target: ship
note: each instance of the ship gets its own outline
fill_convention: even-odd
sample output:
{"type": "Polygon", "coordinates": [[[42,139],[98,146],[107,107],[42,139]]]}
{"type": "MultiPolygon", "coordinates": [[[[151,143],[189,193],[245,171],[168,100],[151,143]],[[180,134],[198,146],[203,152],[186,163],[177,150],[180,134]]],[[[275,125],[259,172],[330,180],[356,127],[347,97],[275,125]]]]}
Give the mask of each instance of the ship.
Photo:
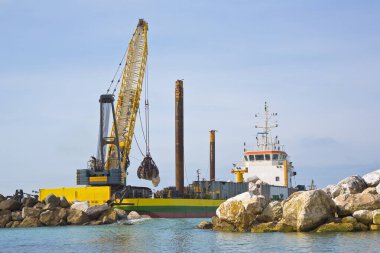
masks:
{"type": "MultiPolygon", "coordinates": [[[[294,174],[294,169],[285,152],[279,149],[277,144],[270,140],[270,132],[271,128],[268,124],[270,117],[265,121],[266,126],[258,136],[265,139],[264,145],[259,145],[260,150],[243,153],[243,161],[231,171],[236,174],[238,180],[234,182],[216,180],[215,173],[215,130],[210,130],[210,176],[208,180],[197,180],[184,187],[184,141],[183,80],[177,80],[175,86],[175,186],[166,188],[154,193],[151,188],[127,185],[127,177],[130,172],[130,153],[133,139],[144,158],[136,171],[138,178],[151,181],[155,188],[160,182],[159,169],[152,157],[149,145],[149,112],[148,83],[145,73],[147,64],[148,48],[147,40],[148,24],[144,19],[140,19],[131,40],[127,51],[120,63],[118,68],[105,93],[99,96],[100,119],[97,152],[88,160],[87,168],[77,169],[76,173],[77,185],[85,187],[71,187],[40,189],[39,199],[44,200],[49,193],[58,196],[65,196],[68,201],[88,201],[90,205],[98,205],[106,203],[114,207],[128,211],[135,211],[156,218],[201,218],[212,217],[220,204],[227,199],[247,191],[253,182],[250,177],[261,178],[260,193],[270,199],[279,199],[287,197],[291,190],[291,178],[294,174]],[[140,123],[145,145],[145,154],[141,149],[135,134],[135,122],[140,123]],[[140,112],[140,98],[144,86],[145,124],[144,130],[140,112]]],[[[265,103],[265,114],[268,107],[265,103]]]]}
{"type": "Polygon", "coordinates": [[[250,182],[255,182],[259,187],[257,194],[264,195],[267,199],[276,200],[284,200],[292,193],[299,190],[304,190],[304,186],[300,185],[295,186],[296,171],[289,157],[284,148],[280,143],[278,136],[272,138],[272,130],[278,126],[276,119],[277,113],[271,113],[268,105],[265,101],[264,111],[261,115],[256,113],[255,117],[264,119],[262,123],[258,123],[255,127],[261,130],[256,134],[256,149],[249,150],[244,143],[244,150],[241,161],[233,164],[231,172],[237,176],[235,182],[215,180],[215,130],[210,130],[210,180],[200,180],[198,171],[198,179],[182,189],[182,194],[178,190],[178,186],[168,187],[156,192],[147,187],[127,186],[114,201],[111,201],[113,193],[110,186],[95,186],[68,188],[40,189],[40,199],[44,199],[48,194],[63,195],[70,201],[89,201],[90,205],[97,205],[108,203],[114,207],[128,212],[133,211],[155,218],[210,218],[216,214],[216,209],[227,199],[249,190],[250,182]]]}

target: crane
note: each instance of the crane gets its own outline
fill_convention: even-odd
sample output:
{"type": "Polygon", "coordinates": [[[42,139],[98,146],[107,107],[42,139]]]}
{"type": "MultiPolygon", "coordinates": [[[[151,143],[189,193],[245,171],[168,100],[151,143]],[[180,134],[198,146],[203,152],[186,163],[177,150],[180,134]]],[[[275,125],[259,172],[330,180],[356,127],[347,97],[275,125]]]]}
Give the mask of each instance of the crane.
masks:
{"type": "MultiPolygon", "coordinates": [[[[148,25],[146,21],[140,19],[128,47],[125,57],[125,62],[121,77],[115,84],[113,79],[106,95],[102,94],[99,99],[100,105],[100,129],[99,134],[98,149],[96,157],[92,156],[88,163],[88,168],[77,170],[77,185],[104,186],[111,186],[114,191],[126,186],[127,170],[129,166],[129,157],[132,145],[137,115],[140,103],[140,99],[146,67],[148,51],[147,38],[148,25]],[[115,92],[119,83],[120,85],[116,106],[114,108],[115,92]],[[110,95],[110,88],[114,85],[114,92],[110,95]],[[111,125],[111,129],[109,131],[109,125],[111,125]]],[[[138,171],[139,178],[150,180],[156,184],[159,182],[159,172],[157,167],[151,157],[147,147],[147,153],[138,171]]]]}

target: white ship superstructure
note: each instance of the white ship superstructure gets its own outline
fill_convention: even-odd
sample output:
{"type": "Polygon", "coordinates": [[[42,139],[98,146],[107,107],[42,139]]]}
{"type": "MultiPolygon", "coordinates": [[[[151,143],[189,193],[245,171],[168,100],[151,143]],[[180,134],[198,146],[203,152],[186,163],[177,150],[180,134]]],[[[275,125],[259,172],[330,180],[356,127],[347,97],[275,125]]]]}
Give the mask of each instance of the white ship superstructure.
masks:
{"type": "Polygon", "coordinates": [[[245,180],[256,176],[261,180],[270,185],[292,187],[293,185],[292,179],[296,174],[288,155],[284,150],[284,146],[280,145],[280,142],[277,136],[273,138],[271,134],[274,128],[278,127],[276,118],[278,113],[270,113],[267,103],[265,102],[264,114],[255,114],[255,118],[261,118],[262,122],[257,124],[255,127],[260,130],[257,134],[256,138],[257,142],[257,150],[250,150],[244,149],[243,162],[239,163],[233,171],[236,175],[241,170],[244,174],[245,180]]]}

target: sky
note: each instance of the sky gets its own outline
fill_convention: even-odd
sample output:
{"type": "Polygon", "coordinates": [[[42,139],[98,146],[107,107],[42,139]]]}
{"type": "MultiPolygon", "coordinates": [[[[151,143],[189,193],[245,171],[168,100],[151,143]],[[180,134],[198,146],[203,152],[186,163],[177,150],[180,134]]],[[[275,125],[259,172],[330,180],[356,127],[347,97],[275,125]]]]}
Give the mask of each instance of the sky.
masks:
{"type": "MultiPolygon", "coordinates": [[[[151,153],[160,170],[161,182],[160,187],[175,185],[174,134],[174,89],[176,79],[184,79],[185,137],[185,185],[196,179],[196,170],[200,169],[202,178],[209,178],[209,129],[216,129],[216,180],[233,180],[232,163],[242,160],[243,142],[254,148],[256,134],[254,114],[263,110],[265,100],[273,112],[277,112],[279,126],[273,133],[279,136],[297,171],[296,183],[309,185],[312,179],[319,188],[336,183],[345,177],[356,174],[361,175],[380,168],[379,144],[380,72],[380,1],[307,0],[187,1],[101,1],[97,0],[51,1],[0,0],[0,160],[0,194],[10,194],[21,188],[28,192],[42,188],[76,186],[76,169],[86,168],[89,157],[95,154],[97,149],[99,96],[105,92],[140,18],[144,18],[149,23],[148,42],[149,51],[147,72],[149,85],[151,153]]],[[[151,187],[151,182],[137,179],[136,171],[142,158],[134,142],[131,153],[128,184],[151,187]]],[[[142,143],[140,128],[136,128],[136,138],[142,143]]]]}

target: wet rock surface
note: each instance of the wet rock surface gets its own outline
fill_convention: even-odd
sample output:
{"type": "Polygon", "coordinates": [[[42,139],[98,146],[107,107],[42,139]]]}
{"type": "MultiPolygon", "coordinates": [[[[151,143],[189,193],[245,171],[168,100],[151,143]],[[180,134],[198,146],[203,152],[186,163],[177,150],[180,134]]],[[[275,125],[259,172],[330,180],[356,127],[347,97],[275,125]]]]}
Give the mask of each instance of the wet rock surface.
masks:
{"type": "Polygon", "coordinates": [[[204,221],[200,222],[197,226],[198,229],[212,229],[213,225],[211,222],[207,221],[204,221]]]}

